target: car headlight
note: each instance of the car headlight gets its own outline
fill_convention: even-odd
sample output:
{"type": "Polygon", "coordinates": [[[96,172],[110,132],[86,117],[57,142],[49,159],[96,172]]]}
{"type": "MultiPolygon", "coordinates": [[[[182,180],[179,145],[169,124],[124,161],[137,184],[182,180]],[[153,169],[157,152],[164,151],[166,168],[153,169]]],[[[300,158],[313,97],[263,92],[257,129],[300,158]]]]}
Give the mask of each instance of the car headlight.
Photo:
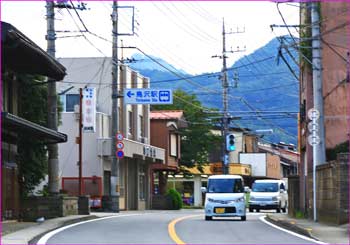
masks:
{"type": "Polygon", "coordinates": [[[251,196],[250,199],[250,201],[255,201],[257,199],[255,197],[251,196]]]}
{"type": "Polygon", "coordinates": [[[278,201],[278,197],[276,196],[274,197],[272,197],[272,201],[278,201]]]}
{"type": "Polygon", "coordinates": [[[234,201],[239,202],[245,202],[245,198],[243,197],[237,199],[234,201]]]}
{"type": "Polygon", "coordinates": [[[210,202],[215,202],[215,200],[211,198],[208,198],[207,201],[210,202]]]}

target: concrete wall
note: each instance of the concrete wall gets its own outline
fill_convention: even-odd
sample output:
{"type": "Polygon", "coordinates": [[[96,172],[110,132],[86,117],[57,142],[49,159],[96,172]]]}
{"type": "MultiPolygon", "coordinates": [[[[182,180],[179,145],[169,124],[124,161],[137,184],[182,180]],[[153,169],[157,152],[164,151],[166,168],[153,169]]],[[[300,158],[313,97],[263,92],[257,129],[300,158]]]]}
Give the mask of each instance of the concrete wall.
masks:
{"type": "MultiPolygon", "coordinates": [[[[317,210],[318,220],[320,221],[338,224],[349,223],[349,155],[343,155],[343,158],[340,158],[336,161],[332,161],[323,165],[317,166],[317,173],[316,178],[317,182],[316,187],[317,191],[316,195],[317,201],[317,210]]],[[[311,217],[313,213],[312,209],[313,197],[312,190],[310,187],[309,192],[310,199],[309,206],[309,213],[311,217]]],[[[312,186],[312,175],[308,177],[309,186],[312,186]]]]}
{"type": "Polygon", "coordinates": [[[299,190],[300,180],[299,176],[289,176],[288,179],[288,215],[295,217],[298,211],[302,211],[300,209],[300,194],[299,190]]]}

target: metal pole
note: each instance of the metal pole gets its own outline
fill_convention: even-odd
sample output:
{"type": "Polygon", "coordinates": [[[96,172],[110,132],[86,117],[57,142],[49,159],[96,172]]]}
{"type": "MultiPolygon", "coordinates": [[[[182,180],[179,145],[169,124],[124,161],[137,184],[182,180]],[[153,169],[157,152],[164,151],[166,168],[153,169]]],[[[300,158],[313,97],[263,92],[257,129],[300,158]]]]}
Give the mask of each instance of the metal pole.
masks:
{"type": "Polygon", "coordinates": [[[311,2],[311,11],[312,33],[312,59],[313,81],[313,90],[314,108],[318,110],[320,114],[318,121],[319,126],[319,130],[320,144],[314,146],[316,149],[316,164],[319,165],[326,163],[325,146],[325,139],[324,116],[323,97],[322,64],[322,60],[320,36],[319,12],[318,7],[319,2],[311,2]]]}
{"type": "Polygon", "coordinates": [[[223,33],[222,31],[223,39],[223,48],[222,52],[223,66],[222,71],[223,75],[222,79],[223,95],[223,107],[224,111],[223,118],[223,149],[224,147],[223,154],[223,172],[224,174],[228,174],[228,167],[229,161],[227,156],[228,154],[226,142],[226,136],[228,132],[228,100],[227,96],[228,90],[227,71],[226,56],[226,49],[225,28],[225,24],[223,19],[223,33]]]}
{"type": "Polygon", "coordinates": [[[113,11],[112,16],[113,30],[112,34],[113,34],[112,60],[112,116],[111,114],[112,120],[112,147],[112,154],[111,177],[111,184],[110,188],[111,192],[111,212],[119,212],[119,186],[118,182],[119,170],[119,161],[116,155],[116,150],[115,145],[116,139],[116,135],[118,132],[119,127],[118,122],[118,71],[119,67],[118,62],[118,6],[117,1],[113,1],[113,11]]]}
{"type": "Polygon", "coordinates": [[[83,192],[82,187],[83,187],[82,180],[82,126],[83,128],[82,121],[82,107],[83,99],[82,88],[80,88],[79,91],[79,97],[80,95],[79,104],[79,196],[82,196],[83,192]]]}
{"type": "MultiPolygon", "coordinates": [[[[58,171],[59,173],[58,151],[58,147],[57,143],[48,145],[48,174],[49,178],[48,187],[50,194],[59,194],[59,178],[58,171]]],[[[52,129],[57,131],[57,102],[56,85],[56,81],[52,79],[48,79],[48,128],[52,129]]],[[[54,14],[54,1],[46,1],[47,15],[47,33],[46,37],[47,43],[47,52],[51,57],[55,58],[55,43],[56,35],[55,37],[54,14]]]]}
{"type": "Polygon", "coordinates": [[[311,2],[311,11],[312,33],[312,60],[313,82],[313,90],[314,108],[319,111],[320,115],[318,120],[320,144],[313,145],[313,201],[314,221],[317,222],[317,217],[316,180],[316,165],[320,165],[326,162],[325,149],[325,139],[324,116],[323,100],[322,75],[322,62],[320,37],[321,33],[320,31],[319,16],[319,2],[311,2]]]}

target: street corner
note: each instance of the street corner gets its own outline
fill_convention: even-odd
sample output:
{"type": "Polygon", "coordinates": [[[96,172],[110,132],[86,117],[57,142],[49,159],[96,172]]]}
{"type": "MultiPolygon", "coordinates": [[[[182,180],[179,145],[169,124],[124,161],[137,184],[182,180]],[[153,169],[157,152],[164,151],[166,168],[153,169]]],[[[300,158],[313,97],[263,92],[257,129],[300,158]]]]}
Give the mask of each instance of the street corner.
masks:
{"type": "Polygon", "coordinates": [[[267,214],[266,216],[266,220],[282,228],[284,228],[299,234],[302,235],[315,239],[311,232],[312,232],[312,228],[307,228],[301,225],[295,220],[290,218],[286,215],[281,215],[267,214]]]}

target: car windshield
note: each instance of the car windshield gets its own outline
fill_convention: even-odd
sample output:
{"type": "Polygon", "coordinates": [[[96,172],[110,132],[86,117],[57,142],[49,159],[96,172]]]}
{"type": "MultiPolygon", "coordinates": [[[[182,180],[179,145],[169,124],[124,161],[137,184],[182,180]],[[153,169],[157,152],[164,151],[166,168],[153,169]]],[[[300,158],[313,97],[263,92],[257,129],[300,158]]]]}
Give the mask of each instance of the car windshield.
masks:
{"type": "Polygon", "coordinates": [[[277,192],[278,190],[278,183],[254,183],[252,187],[252,191],[255,192],[277,192]]]}
{"type": "Polygon", "coordinates": [[[209,179],[208,186],[208,193],[243,193],[244,191],[242,181],[241,179],[209,179]]]}

